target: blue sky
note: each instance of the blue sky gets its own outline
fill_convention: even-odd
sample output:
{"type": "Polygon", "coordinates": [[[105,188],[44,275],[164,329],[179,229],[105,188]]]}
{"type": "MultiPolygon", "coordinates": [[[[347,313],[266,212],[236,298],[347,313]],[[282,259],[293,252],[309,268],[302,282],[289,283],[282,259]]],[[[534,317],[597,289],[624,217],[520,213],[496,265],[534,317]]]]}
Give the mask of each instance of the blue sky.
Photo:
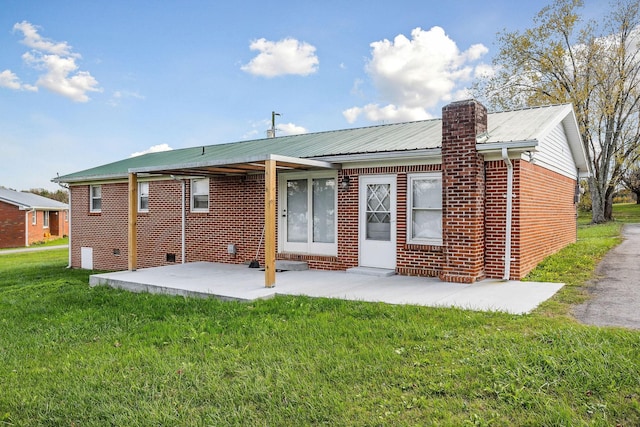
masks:
{"type": "MultiPolygon", "coordinates": [[[[501,0],[402,1],[386,2],[350,0],[298,1],[146,1],[0,0],[0,185],[19,190],[37,188],[58,189],[49,179],[117,160],[152,149],[173,149],[266,137],[273,110],[281,114],[277,119],[278,135],[321,131],[437,117],[445,104],[462,97],[476,74],[487,69],[496,50],[496,32],[531,27],[534,15],[549,2],[501,0]]],[[[589,0],[584,16],[597,15],[607,4],[589,0]]]]}

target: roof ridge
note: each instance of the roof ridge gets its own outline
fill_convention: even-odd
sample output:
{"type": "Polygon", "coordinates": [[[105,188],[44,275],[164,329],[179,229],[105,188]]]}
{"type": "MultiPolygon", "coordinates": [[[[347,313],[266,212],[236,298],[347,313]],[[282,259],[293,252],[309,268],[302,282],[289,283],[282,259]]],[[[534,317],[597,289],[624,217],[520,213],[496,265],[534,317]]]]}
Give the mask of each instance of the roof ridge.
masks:
{"type": "Polygon", "coordinates": [[[498,114],[516,112],[528,110],[530,110],[548,108],[566,106],[572,106],[573,104],[569,102],[565,103],[551,104],[544,105],[532,106],[528,106],[512,109],[500,111],[488,112],[488,114],[498,114]]]}

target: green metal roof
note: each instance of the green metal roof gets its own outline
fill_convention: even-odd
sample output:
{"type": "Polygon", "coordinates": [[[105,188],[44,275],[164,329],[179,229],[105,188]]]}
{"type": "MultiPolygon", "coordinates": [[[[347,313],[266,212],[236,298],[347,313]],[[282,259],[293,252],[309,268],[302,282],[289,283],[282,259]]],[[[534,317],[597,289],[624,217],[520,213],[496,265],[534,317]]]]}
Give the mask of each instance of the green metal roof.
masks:
{"type": "MultiPolygon", "coordinates": [[[[385,153],[437,150],[441,147],[442,133],[442,119],[430,120],[321,132],[195,147],[148,154],[130,158],[54,178],[54,182],[77,182],[125,177],[130,170],[148,170],[173,165],[214,163],[219,164],[227,160],[249,159],[275,155],[307,159],[317,159],[364,154],[385,153]]],[[[545,130],[548,123],[557,119],[556,124],[572,111],[569,105],[561,105],[526,109],[501,113],[488,114],[488,133],[478,144],[514,141],[533,141],[545,130]]]]}

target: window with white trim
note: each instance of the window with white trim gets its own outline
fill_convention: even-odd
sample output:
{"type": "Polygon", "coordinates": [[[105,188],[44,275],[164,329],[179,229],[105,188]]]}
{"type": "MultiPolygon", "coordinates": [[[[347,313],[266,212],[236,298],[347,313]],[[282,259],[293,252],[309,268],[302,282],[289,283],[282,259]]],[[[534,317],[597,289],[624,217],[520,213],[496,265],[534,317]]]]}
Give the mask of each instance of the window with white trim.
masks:
{"type": "Polygon", "coordinates": [[[191,179],[191,212],[209,212],[209,178],[203,178],[201,179],[191,179]]]}
{"type": "Polygon", "coordinates": [[[48,211],[43,211],[43,228],[49,228],[49,216],[50,212],[48,211]]]}
{"type": "Polygon", "coordinates": [[[432,245],[442,245],[442,174],[439,172],[432,173],[412,174],[408,175],[408,180],[407,241],[408,243],[432,245]]]}
{"type": "Polygon", "coordinates": [[[149,212],[149,182],[138,182],[138,212],[149,212]]]}
{"type": "Polygon", "coordinates": [[[36,225],[37,223],[37,211],[33,210],[32,213],[32,225],[36,225]]]}
{"type": "Polygon", "coordinates": [[[101,212],[101,204],[102,200],[101,191],[101,185],[90,185],[90,212],[101,212]]]}

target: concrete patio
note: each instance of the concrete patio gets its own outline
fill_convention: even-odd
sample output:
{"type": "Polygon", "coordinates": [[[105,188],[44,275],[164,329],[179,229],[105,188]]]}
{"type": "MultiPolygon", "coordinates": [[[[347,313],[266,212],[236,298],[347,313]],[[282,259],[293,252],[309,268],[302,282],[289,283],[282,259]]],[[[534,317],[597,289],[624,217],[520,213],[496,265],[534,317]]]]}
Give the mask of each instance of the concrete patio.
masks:
{"type": "Polygon", "coordinates": [[[278,272],[276,276],[276,287],[264,288],[264,272],[259,269],[252,269],[247,266],[204,262],[190,263],[128,271],[97,274],[90,277],[90,286],[104,285],[136,292],[145,292],[198,297],[214,297],[226,300],[252,301],[258,299],[272,298],[277,295],[304,295],[314,297],[321,297],[437,307],[453,307],[481,311],[499,311],[515,314],[527,314],[557,292],[564,285],[557,283],[521,282],[517,281],[484,280],[470,285],[443,282],[434,278],[413,277],[396,275],[381,277],[371,274],[357,274],[340,271],[323,271],[315,270],[278,272]]]}

